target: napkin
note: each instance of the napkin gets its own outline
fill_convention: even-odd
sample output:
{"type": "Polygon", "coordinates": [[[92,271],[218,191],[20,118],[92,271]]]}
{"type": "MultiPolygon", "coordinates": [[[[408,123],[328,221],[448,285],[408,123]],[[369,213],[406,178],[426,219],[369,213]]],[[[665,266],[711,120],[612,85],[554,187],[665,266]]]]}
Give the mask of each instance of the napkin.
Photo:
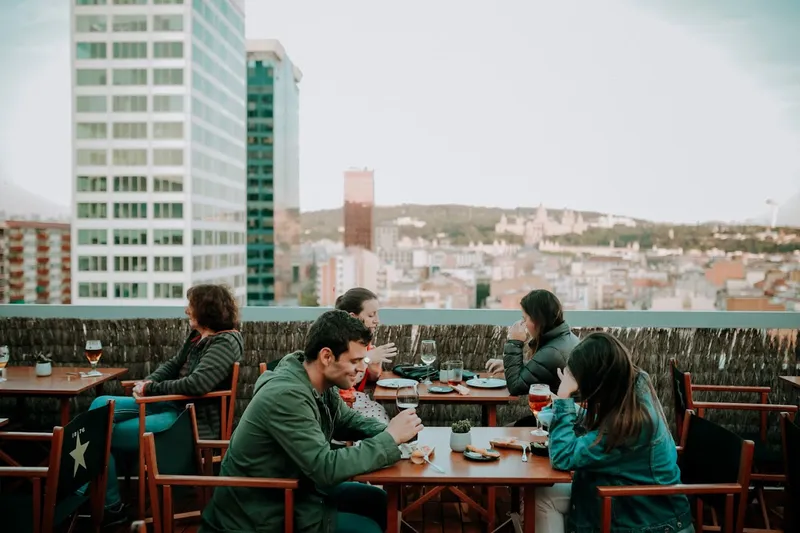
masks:
{"type": "Polygon", "coordinates": [[[463,395],[470,395],[470,391],[466,386],[458,384],[452,387],[460,394],[463,395]]]}

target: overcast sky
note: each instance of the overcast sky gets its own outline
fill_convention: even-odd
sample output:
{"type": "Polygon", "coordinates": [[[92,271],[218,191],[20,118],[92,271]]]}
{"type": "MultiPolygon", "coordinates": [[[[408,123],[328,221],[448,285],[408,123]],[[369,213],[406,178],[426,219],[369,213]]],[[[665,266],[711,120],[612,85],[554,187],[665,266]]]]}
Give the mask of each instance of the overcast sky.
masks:
{"type": "MultiPolygon", "coordinates": [[[[305,75],[301,84],[301,205],[304,211],[341,205],[343,172],[349,165],[374,167],[377,203],[456,203],[510,207],[539,205],[603,211],[661,220],[682,221],[745,219],[763,212],[767,197],[786,198],[800,189],[800,115],[798,104],[800,72],[800,3],[789,0],[766,3],[734,0],[707,2],[608,0],[597,2],[534,0],[408,0],[399,4],[361,0],[247,0],[247,37],[279,39],[305,75]]],[[[3,0],[0,9],[0,64],[6,83],[0,85],[0,175],[60,203],[67,203],[70,191],[68,0],[3,0]]]]}

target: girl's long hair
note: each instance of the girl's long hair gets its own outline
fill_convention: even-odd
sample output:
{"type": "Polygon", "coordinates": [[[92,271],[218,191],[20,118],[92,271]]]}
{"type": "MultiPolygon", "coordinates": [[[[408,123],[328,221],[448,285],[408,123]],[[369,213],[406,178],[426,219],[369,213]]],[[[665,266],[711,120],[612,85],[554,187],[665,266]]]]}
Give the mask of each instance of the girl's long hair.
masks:
{"type": "MultiPolygon", "coordinates": [[[[590,334],[574,348],[569,358],[568,367],[578,385],[580,396],[587,404],[583,422],[588,431],[598,430],[598,443],[605,437],[605,452],[621,446],[635,445],[646,429],[652,435],[654,423],[647,404],[637,387],[637,380],[647,378],[633,362],[628,349],[613,335],[603,332],[590,334]]],[[[648,379],[647,383],[653,404],[663,419],[664,415],[652,384],[648,379]]]]}

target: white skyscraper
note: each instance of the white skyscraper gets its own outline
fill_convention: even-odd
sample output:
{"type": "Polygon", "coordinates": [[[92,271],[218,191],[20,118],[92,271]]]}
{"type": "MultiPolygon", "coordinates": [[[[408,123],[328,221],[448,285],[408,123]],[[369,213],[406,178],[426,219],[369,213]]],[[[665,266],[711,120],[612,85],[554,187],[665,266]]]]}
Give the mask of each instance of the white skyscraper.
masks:
{"type": "Polygon", "coordinates": [[[108,304],[108,299],[134,304],[174,305],[183,298],[189,286],[199,283],[228,283],[243,304],[246,290],[246,61],[243,0],[72,0],[73,167],[72,291],[75,304],[108,304]]]}

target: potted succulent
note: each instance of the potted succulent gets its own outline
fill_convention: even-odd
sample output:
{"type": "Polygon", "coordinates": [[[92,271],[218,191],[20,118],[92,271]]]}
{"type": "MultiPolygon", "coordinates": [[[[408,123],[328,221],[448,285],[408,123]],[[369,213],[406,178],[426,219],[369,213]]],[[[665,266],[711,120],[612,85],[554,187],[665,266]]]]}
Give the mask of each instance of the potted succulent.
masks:
{"type": "Polygon", "coordinates": [[[35,372],[37,376],[42,377],[50,376],[52,373],[52,360],[47,356],[42,353],[38,353],[35,355],[36,363],[35,372]]]}
{"type": "Polygon", "coordinates": [[[454,422],[451,426],[450,446],[453,451],[458,452],[463,452],[467,446],[471,444],[471,424],[469,420],[462,420],[454,422]]]}

